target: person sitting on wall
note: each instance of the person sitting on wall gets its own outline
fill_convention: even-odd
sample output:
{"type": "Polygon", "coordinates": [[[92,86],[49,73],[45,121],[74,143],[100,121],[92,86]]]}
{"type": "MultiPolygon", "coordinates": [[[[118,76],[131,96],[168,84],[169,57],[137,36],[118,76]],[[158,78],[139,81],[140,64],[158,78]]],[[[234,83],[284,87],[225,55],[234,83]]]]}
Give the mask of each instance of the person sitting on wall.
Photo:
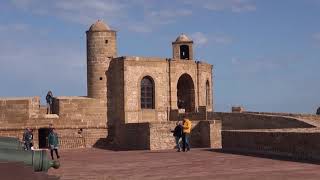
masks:
{"type": "Polygon", "coordinates": [[[190,150],[190,139],[191,127],[192,125],[190,120],[186,118],[184,118],[183,123],[183,132],[182,136],[183,146],[183,152],[185,152],[186,150],[187,147],[187,151],[191,151],[190,150]]]}
{"type": "Polygon", "coordinates": [[[60,158],[59,154],[58,153],[58,146],[59,142],[57,132],[56,134],[55,128],[52,128],[48,136],[48,140],[50,149],[50,153],[53,161],[54,159],[53,151],[55,151],[55,153],[58,159],[60,158]]]}
{"type": "Polygon", "coordinates": [[[52,109],[53,99],[53,95],[51,91],[48,91],[47,96],[46,94],[47,109],[47,114],[52,114],[52,109]]]}
{"type": "Polygon", "coordinates": [[[176,124],[176,126],[174,130],[172,131],[170,132],[172,132],[174,137],[175,137],[176,146],[177,148],[177,152],[180,152],[181,151],[180,140],[182,136],[183,130],[183,128],[180,122],[178,121],[176,124]]]}

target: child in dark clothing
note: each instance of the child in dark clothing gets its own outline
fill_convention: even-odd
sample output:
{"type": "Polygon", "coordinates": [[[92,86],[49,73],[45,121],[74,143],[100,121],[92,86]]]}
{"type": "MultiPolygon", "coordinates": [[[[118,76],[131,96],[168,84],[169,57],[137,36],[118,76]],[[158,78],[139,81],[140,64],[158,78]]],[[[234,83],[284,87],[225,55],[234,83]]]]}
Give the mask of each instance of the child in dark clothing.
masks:
{"type": "Polygon", "coordinates": [[[180,122],[178,121],[176,124],[176,126],[174,130],[170,132],[173,132],[173,136],[175,137],[176,146],[177,148],[177,152],[180,152],[181,151],[180,140],[182,136],[183,132],[183,128],[180,122]]]}

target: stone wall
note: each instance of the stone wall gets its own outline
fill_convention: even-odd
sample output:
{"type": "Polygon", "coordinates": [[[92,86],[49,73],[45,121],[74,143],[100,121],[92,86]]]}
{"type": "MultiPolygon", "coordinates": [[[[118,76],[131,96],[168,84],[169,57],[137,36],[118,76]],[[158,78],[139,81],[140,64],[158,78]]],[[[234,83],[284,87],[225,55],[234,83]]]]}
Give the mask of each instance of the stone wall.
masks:
{"type": "Polygon", "coordinates": [[[306,120],[304,121],[318,127],[320,126],[320,115],[311,114],[295,113],[283,113],[267,112],[254,112],[246,111],[245,113],[255,114],[266,115],[270,115],[287,116],[292,117],[304,120],[306,120]]]}
{"type": "Polygon", "coordinates": [[[214,103],[213,105],[214,99],[214,91],[213,74],[215,72],[212,72],[213,68],[213,66],[209,64],[205,63],[201,62],[197,63],[198,81],[197,79],[199,89],[198,96],[199,96],[199,100],[198,105],[201,106],[206,106],[207,111],[212,112],[214,108],[214,103]],[[209,101],[207,105],[206,96],[206,84],[207,80],[209,83],[209,92],[208,96],[210,97],[210,103],[209,101]]]}
{"type": "Polygon", "coordinates": [[[210,102],[207,107],[208,112],[213,110],[213,95],[212,90],[213,86],[212,73],[212,65],[197,61],[188,61],[170,60],[161,58],[133,57],[122,57],[122,61],[124,61],[124,93],[125,123],[152,122],[160,122],[169,120],[168,113],[170,109],[177,109],[177,86],[179,78],[184,74],[188,74],[192,78],[194,89],[195,110],[200,106],[206,106],[206,82],[209,81],[209,90],[210,102]],[[140,108],[140,103],[140,83],[144,76],[150,76],[153,80],[155,84],[155,108],[146,110],[140,108]]]}
{"type": "Polygon", "coordinates": [[[318,143],[320,136],[320,129],[294,129],[272,130],[222,130],[222,146],[223,150],[228,151],[246,153],[250,153],[268,155],[276,155],[285,156],[302,159],[307,159],[320,160],[320,144],[318,143]]]}
{"type": "MultiPolygon", "coordinates": [[[[59,147],[62,149],[79,148],[92,147],[96,146],[98,147],[104,145],[106,141],[107,135],[107,129],[105,128],[92,128],[82,129],[82,133],[80,133],[79,128],[69,129],[65,129],[60,127],[56,127],[56,132],[58,133],[59,139],[59,147]]],[[[0,136],[13,137],[15,137],[22,141],[23,135],[23,134],[25,130],[24,128],[17,128],[13,129],[0,129],[0,136]]],[[[33,128],[33,138],[34,146],[35,148],[39,148],[39,129],[33,128]]]]}
{"type": "Polygon", "coordinates": [[[125,87],[124,91],[125,97],[125,123],[152,122],[156,122],[167,121],[167,111],[169,106],[168,101],[169,101],[168,92],[168,67],[166,59],[154,58],[130,57],[126,57],[124,63],[125,68],[124,75],[124,81],[125,87]],[[141,81],[146,75],[152,78],[154,82],[155,92],[155,96],[154,109],[141,109],[141,104],[140,99],[141,91],[140,84],[141,86],[141,81]]]}
{"type": "Polygon", "coordinates": [[[107,129],[103,128],[90,128],[86,129],[82,129],[82,132],[79,131],[79,129],[57,129],[57,133],[59,134],[59,139],[60,145],[62,149],[79,148],[95,147],[94,146],[98,147],[106,143],[107,133],[107,129]]]}
{"type": "Polygon", "coordinates": [[[124,103],[125,99],[124,94],[124,62],[123,58],[114,58],[110,63],[109,69],[107,73],[108,79],[108,86],[107,97],[108,103],[107,108],[108,106],[107,112],[108,126],[114,126],[115,123],[120,122],[124,122],[125,117],[124,114],[124,103]]]}
{"type": "Polygon", "coordinates": [[[77,126],[106,126],[107,122],[106,111],[104,104],[106,102],[95,99],[83,97],[55,97],[54,102],[54,113],[60,117],[54,122],[54,125],[61,125],[74,127],[77,126]]]}
{"type": "Polygon", "coordinates": [[[22,97],[20,98],[0,98],[0,125],[3,126],[21,124],[25,123],[29,118],[36,116],[36,115],[39,111],[39,104],[40,98],[38,97],[22,97]]]}
{"type": "Polygon", "coordinates": [[[127,124],[123,124],[117,127],[116,144],[115,149],[126,150],[141,150],[150,149],[150,123],[129,123],[127,124]]]}
{"type": "MultiPolygon", "coordinates": [[[[192,121],[192,129],[191,133],[190,142],[192,148],[217,148],[221,147],[221,121],[192,121]]],[[[175,129],[175,122],[168,122],[164,123],[154,123],[150,124],[150,150],[169,149],[173,149],[175,146],[175,140],[171,131],[175,129]]]]}
{"type": "MultiPolygon", "coordinates": [[[[148,122],[146,123],[132,123],[126,124],[121,127],[121,133],[117,135],[118,146],[122,149],[147,149],[151,150],[172,149],[175,147],[175,140],[171,131],[175,129],[175,122],[171,122],[153,123],[148,122]]],[[[221,121],[192,121],[192,129],[190,142],[192,148],[221,148],[221,121]]]]}
{"type": "MultiPolygon", "coordinates": [[[[103,102],[97,99],[82,97],[54,97],[54,107],[53,109],[55,114],[46,114],[41,109],[39,102],[40,97],[28,97],[24,98],[0,98],[0,136],[7,136],[16,137],[22,140],[23,131],[28,127],[33,129],[34,139],[34,144],[37,149],[39,146],[39,132],[43,129],[49,129],[49,124],[53,124],[59,134],[61,146],[62,149],[67,148],[71,148],[90,147],[98,145],[104,142],[108,134],[107,126],[106,111],[103,102]],[[81,134],[77,134],[80,129],[83,130],[81,134]]],[[[40,137],[44,135],[40,133],[40,137]]]]}
{"type": "Polygon", "coordinates": [[[180,114],[179,110],[171,110],[170,113],[170,121],[174,121],[183,120],[183,118],[187,118],[193,121],[211,120],[213,120],[212,112],[208,112],[206,106],[199,106],[198,111],[199,112],[181,113],[180,114]]]}
{"type": "Polygon", "coordinates": [[[309,128],[316,127],[299,119],[292,117],[283,116],[275,115],[251,114],[249,113],[228,113],[214,112],[209,115],[209,119],[218,119],[222,121],[222,129],[226,130],[235,129],[269,129],[292,128],[309,128]]]}

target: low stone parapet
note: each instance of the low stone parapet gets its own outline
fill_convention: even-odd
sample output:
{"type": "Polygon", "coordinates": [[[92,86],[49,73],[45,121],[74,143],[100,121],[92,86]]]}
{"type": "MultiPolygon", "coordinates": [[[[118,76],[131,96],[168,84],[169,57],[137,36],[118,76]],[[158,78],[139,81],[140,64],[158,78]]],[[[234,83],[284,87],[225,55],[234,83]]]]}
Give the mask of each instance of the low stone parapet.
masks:
{"type": "MultiPolygon", "coordinates": [[[[154,123],[146,122],[148,123],[131,123],[125,124],[118,128],[118,132],[116,136],[119,148],[125,150],[137,150],[141,149],[150,150],[154,150],[173,149],[175,146],[175,140],[172,132],[170,131],[174,130],[176,122],[172,122],[168,122],[154,123]]],[[[192,121],[192,128],[190,140],[191,146],[193,148],[221,148],[221,122],[217,120],[211,121],[192,121]]]]}
{"type": "Polygon", "coordinates": [[[297,159],[312,160],[320,160],[320,146],[319,142],[320,136],[320,129],[316,128],[306,128],[302,129],[280,129],[258,130],[222,130],[222,149],[225,151],[229,151],[243,153],[249,153],[267,155],[272,155],[283,156],[297,159]]]}

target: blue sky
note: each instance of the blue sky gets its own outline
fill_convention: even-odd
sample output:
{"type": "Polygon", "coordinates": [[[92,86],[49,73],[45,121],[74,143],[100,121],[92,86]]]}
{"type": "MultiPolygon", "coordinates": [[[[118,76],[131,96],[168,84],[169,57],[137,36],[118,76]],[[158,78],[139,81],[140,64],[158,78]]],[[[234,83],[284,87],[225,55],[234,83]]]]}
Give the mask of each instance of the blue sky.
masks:
{"type": "Polygon", "coordinates": [[[247,110],[261,111],[315,113],[316,108],[320,106],[320,74],[319,70],[320,64],[320,0],[183,0],[61,0],[1,0],[0,5],[0,96],[45,96],[48,89],[52,90],[55,96],[86,95],[86,47],[85,32],[97,19],[101,19],[118,32],[118,56],[127,55],[162,57],[172,57],[171,42],[181,33],[185,33],[195,41],[195,59],[202,60],[214,65],[214,91],[216,111],[230,111],[232,105],[243,105],[247,110]]]}

